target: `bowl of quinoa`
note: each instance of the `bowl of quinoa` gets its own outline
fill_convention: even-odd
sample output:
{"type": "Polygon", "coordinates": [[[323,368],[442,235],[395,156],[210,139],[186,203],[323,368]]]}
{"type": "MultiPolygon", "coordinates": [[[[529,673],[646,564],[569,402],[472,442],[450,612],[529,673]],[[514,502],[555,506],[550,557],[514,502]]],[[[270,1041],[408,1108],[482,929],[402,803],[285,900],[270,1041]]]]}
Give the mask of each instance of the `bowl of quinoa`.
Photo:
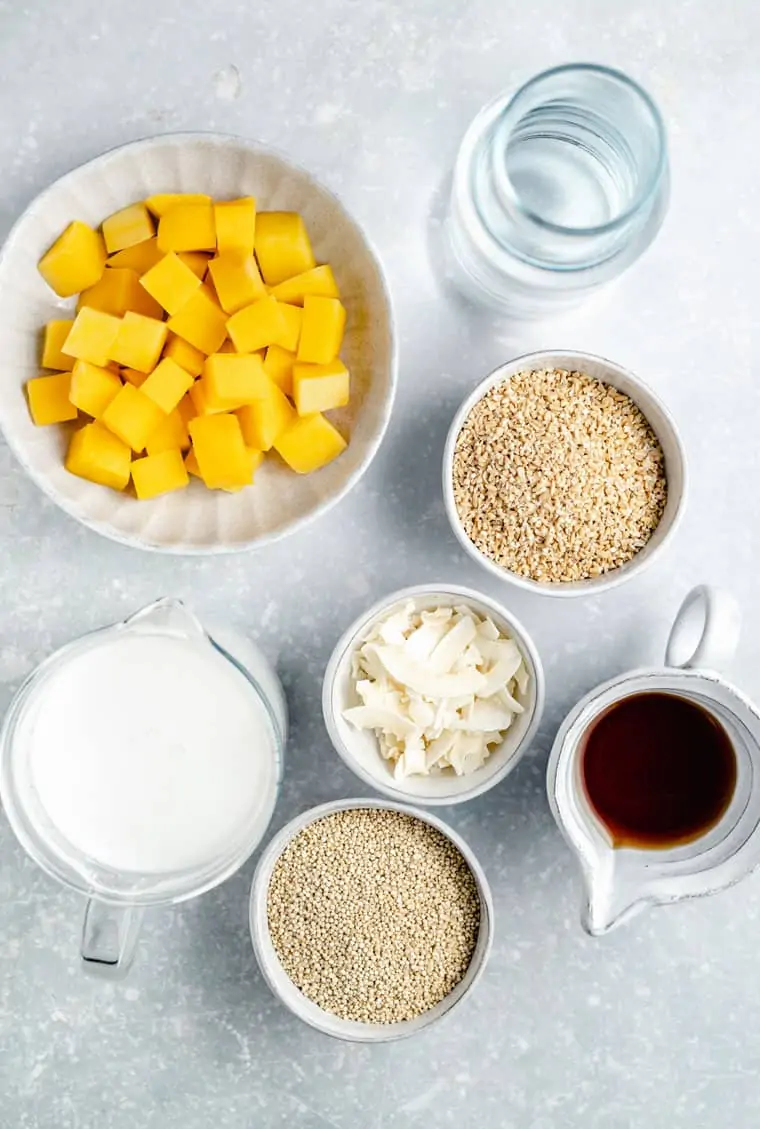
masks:
{"type": "Polygon", "coordinates": [[[544,351],[518,357],[497,369],[473,390],[456,413],[448,434],[443,461],[443,494],[450,525],[465,550],[495,575],[528,590],[556,596],[589,595],[615,586],[634,576],[654,560],[672,538],[683,512],[687,489],[685,453],[675,423],[661,400],[631,372],[604,358],[573,351],[544,351]]]}
{"type": "Polygon", "coordinates": [[[382,800],[358,799],[325,803],[296,817],[276,835],[260,858],[252,884],[249,917],[253,947],[262,975],[275,996],[297,1016],[322,1033],[353,1042],[384,1042],[408,1037],[438,1021],[469,995],[485,968],[492,941],[493,907],[487,879],[467,844],[440,819],[413,807],[382,800]]]}

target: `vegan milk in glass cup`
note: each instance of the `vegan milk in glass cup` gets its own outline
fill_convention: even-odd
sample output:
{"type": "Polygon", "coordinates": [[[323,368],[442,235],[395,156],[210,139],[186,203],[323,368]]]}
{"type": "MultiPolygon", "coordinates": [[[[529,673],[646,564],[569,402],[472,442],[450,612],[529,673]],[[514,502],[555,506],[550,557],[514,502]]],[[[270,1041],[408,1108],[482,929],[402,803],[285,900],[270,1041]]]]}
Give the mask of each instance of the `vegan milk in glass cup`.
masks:
{"type": "Polygon", "coordinates": [[[578,64],[558,67],[535,76],[514,94],[501,95],[478,114],[465,135],[456,163],[446,233],[452,279],[468,297],[517,318],[534,318],[567,310],[616,277],[641,255],[660,229],[667,208],[669,179],[665,129],[659,111],[647,93],[624,74],[604,67],[578,64]]]}
{"type": "Polygon", "coordinates": [[[268,826],[278,791],[286,729],[285,701],[276,674],[255,645],[223,629],[211,636],[179,601],[162,600],[122,623],[87,635],[52,655],[25,681],[8,710],[0,739],[0,793],[6,814],[22,846],[47,873],[89,898],[80,953],[86,969],[108,975],[121,975],[131,964],[143,907],[178,903],[208,890],[232,874],[258,845],[268,826]]]}

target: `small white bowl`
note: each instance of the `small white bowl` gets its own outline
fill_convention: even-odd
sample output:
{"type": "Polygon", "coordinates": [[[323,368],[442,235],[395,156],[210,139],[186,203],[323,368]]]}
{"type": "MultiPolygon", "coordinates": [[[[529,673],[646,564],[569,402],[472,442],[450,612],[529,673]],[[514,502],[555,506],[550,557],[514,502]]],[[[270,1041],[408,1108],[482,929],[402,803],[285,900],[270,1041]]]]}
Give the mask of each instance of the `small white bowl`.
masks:
{"type": "Polygon", "coordinates": [[[539,725],[544,703],[544,676],[541,660],[532,639],[518,619],[499,603],[469,588],[445,584],[407,588],[396,592],[374,605],[350,626],[336,645],[325,672],[322,701],[325,724],[336,751],[357,777],[377,791],[396,800],[409,800],[428,805],[448,805],[472,799],[493,787],[512,771],[527,749],[539,725]],[[483,616],[489,616],[499,629],[513,638],[523,657],[530,677],[526,695],[517,695],[526,712],[515,718],[502,743],[493,749],[486,763],[470,775],[461,777],[449,772],[426,776],[410,776],[400,781],[394,778],[392,765],[382,757],[374,732],[357,729],[343,718],[344,710],[360,703],[354,688],[351,668],[353,655],[366,637],[372,625],[410,601],[414,603],[416,610],[430,610],[462,604],[483,616]]]}
{"type": "Polygon", "coordinates": [[[308,810],[288,823],[273,839],[262,854],[254,874],[249,905],[249,923],[254,952],[262,974],[273,994],[299,1018],[322,1033],[351,1042],[387,1042],[409,1037],[439,1021],[468,995],[482,975],[491,949],[494,921],[493,903],[489,885],[481,866],[464,840],[440,819],[410,806],[371,799],[350,799],[326,803],[308,810]],[[377,809],[397,811],[411,816],[435,828],[450,840],[465,860],[475,880],[480,902],[480,926],[475,948],[468,970],[457,986],[435,1006],[414,1019],[391,1024],[376,1024],[345,1020],[321,1008],[306,997],[287,975],[276,953],[268,928],[267,899],[269,885],[275,864],[290,841],[309,824],[334,813],[354,809],[377,809]]]}
{"type": "Polygon", "coordinates": [[[65,175],[35,199],[16,223],[0,253],[0,354],[3,359],[0,387],[0,424],[11,449],[32,479],[66,512],[95,531],[130,546],[171,553],[213,554],[261,547],[301,528],[343,498],[365,472],[377,450],[388,423],[396,386],[396,351],[391,303],[382,267],[364,231],[333,194],[286,156],[250,140],[211,133],[187,133],[150,138],[117,148],[65,175]],[[314,475],[296,476],[272,457],[257,472],[255,485],[235,494],[207,490],[195,480],[184,490],[144,502],[72,476],[62,466],[68,437],[64,427],[35,427],[30,418],[24,391],[25,381],[38,374],[41,333],[46,320],[72,316],[74,300],[59,300],[37,271],[38,259],[73,218],[97,225],[113,211],[155,192],[204,192],[221,199],[253,194],[260,209],[295,210],[303,214],[317,259],[332,263],[348,315],[343,355],[352,375],[351,405],[331,415],[350,445],[341,457],[314,475]]]}
{"type": "Polygon", "coordinates": [[[687,476],[685,451],[674,421],[668,410],[652,390],[629,371],[609,360],[590,354],[574,351],[542,351],[520,356],[498,368],[481,382],[460,406],[453,420],[446,441],[443,459],[443,491],[445,507],[452,530],[465,550],[492,574],[521,588],[539,594],[561,597],[593,595],[616,586],[637,575],[652,563],[671,540],[682,517],[687,495],[687,476]],[[538,582],[512,572],[493,561],[476,547],[464,530],[455,505],[453,486],[453,460],[457,438],[470,412],[491,388],[504,382],[519,372],[554,368],[580,371],[620,390],[638,406],[650,424],[661,445],[664,454],[668,489],[666,507],[657,528],[645,546],[630,562],[596,578],[564,583],[538,582]]]}

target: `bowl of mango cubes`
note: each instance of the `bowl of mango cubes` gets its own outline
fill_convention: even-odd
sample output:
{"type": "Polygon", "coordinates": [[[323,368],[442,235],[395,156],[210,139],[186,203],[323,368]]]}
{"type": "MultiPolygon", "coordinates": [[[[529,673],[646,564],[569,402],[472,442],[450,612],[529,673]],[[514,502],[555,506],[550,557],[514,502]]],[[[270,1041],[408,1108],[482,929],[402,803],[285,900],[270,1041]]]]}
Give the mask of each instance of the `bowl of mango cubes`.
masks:
{"type": "Polygon", "coordinates": [[[245,139],[213,134],[178,134],[151,138],[112,151],[64,176],[39,196],[18,220],[0,255],[0,345],[4,361],[0,392],[0,425],[12,450],[36,483],[66,512],[95,531],[132,546],[168,552],[201,554],[255,548],[293,532],[343,498],[367,468],[386,430],[395,391],[396,361],[392,309],[381,265],[360,226],[329,191],[283,155],[245,139]]]}

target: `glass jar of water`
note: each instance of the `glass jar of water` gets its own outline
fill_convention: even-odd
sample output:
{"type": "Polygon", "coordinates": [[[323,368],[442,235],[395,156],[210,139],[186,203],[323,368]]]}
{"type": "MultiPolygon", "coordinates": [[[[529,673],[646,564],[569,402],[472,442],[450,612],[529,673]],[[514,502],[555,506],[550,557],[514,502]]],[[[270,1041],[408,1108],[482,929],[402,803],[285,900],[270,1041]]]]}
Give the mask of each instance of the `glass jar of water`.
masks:
{"type": "Polygon", "coordinates": [[[624,74],[601,66],[579,64],[559,67],[537,75],[513,95],[502,95],[478,114],[465,135],[456,163],[446,232],[453,279],[466,295],[516,318],[533,318],[568,309],[620,274],[646,249],[660,228],[667,208],[669,183],[666,136],[660,113],[648,94],[624,74]]]}

